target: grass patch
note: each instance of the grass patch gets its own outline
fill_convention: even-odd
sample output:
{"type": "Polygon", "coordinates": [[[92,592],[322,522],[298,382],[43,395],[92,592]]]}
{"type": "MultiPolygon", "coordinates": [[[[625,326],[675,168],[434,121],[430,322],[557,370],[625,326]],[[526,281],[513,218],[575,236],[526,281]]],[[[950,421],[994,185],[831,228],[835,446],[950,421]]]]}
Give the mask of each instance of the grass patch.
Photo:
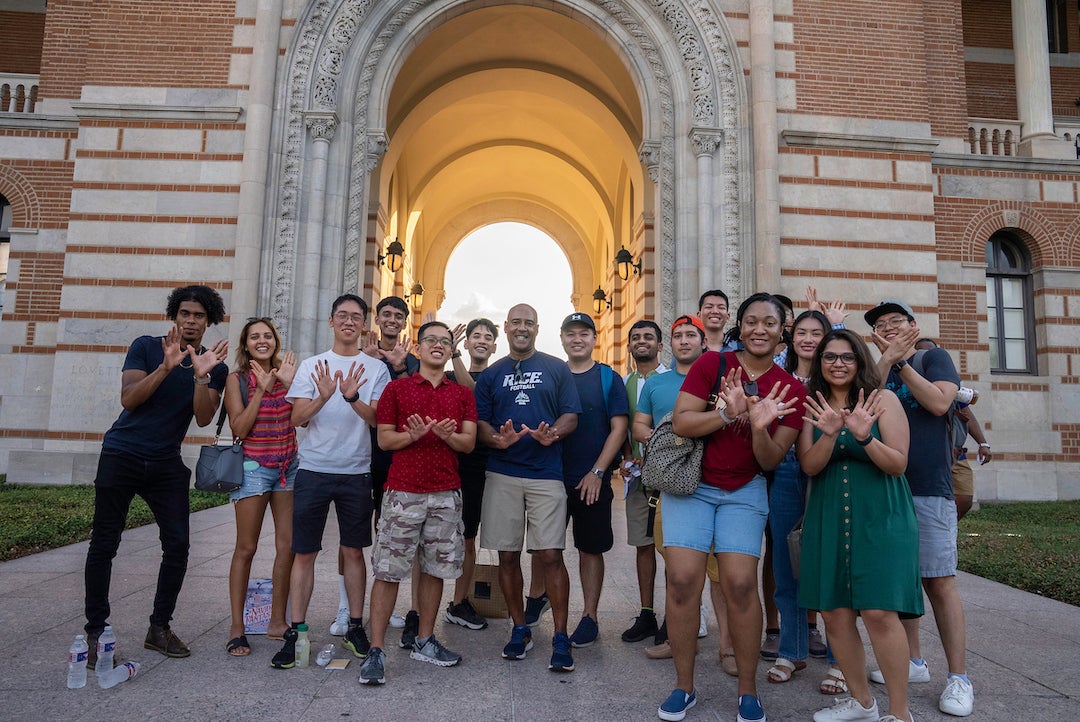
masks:
{"type": "MultiPolygon", "coordinates": [[[[94,487],[90,485],[45,486],[5,484],[0,475],[0,561],[5,561],[89,539],[93,516],[94,487]]],[[[228,494],[213,494],[190,490],[190,509],[194,512],[228,503],[228,494]]],[[[153,522],[153,515],[142,499],[135,496],[128,515],[126,528],[133,528],[153,522]]]]}
{"type": "Polygon", "coordinates": [[[963,570],[1017,588],[1074,605],[1080,605],[1080,501],[1061,502],[1029,502],[985,504],[977,511],[969,513],[959,524],[959,567],[963,570]]]}

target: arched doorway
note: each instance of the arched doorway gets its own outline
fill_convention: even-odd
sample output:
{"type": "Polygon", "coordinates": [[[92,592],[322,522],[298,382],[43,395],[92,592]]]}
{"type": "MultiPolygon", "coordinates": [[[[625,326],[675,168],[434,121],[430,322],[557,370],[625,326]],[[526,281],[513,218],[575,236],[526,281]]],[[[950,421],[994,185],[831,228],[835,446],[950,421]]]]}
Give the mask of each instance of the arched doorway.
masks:
{"type": "MultiPolygon", "coordinates": [[[[615,302],[602,327],[617,336],[623,322],[647,316],[665,320],[690,307],[703,284],[744,290],[741,269],[752,261],[746,177],[742,82],[723,19],[704,4],[547,2],[506,4],[436,0],[429,3],[379,2],[377,15],[364,3],[314,3],[298,31],[279,119],[283,141],[276,199],[279,210],[263,260],[271,269],[267,294],[273,316],[291,319],[292,344],[304,351],[323,342],[312,335],[323,307],[340,289],[357,290],[372,299],[405,292],[418,280],[428,289],[440,289],[450,248],[468,231],[493,222],[513,220],[534,224],[556,239],[571,260],[575,294],[588,298],[598,286],[615,302]],[[624,246],[642,265],[642,274],[617,279],[613,257],[624,246]],[[392,274],[377,258],[392,240],[405,248],[404,268],[392,274]]],[[[440,296],[425,293],[424,311],[440,296]]]]}

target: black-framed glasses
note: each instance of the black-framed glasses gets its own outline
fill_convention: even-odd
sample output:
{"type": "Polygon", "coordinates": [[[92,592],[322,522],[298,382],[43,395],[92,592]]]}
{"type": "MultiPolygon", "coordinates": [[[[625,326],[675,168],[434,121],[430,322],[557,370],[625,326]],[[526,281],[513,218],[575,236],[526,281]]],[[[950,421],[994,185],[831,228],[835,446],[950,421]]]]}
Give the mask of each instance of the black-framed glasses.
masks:
{"type": "Polygon", "coordinates": [[[853,352],[844,352],[839,354],[832,352],[824,352],[821,357],[824,364],[835,364],[838,360],[844,365],[848,365],[849,366],[855,364],[857,360],[857,355],[853,352]]]}
{"type": "Polygon", "coordinates": [[[274,322],[270,317],[248,317],[244,323],[252,323],[259,322],[271,324],[274,322]]]}
{"type": "Polygon", "coordinates": [[[745,395],[749,397],[753,396],[757,396],[759,393],[759,389],[758,384],[756,380],[742,382],[745,395]]]}

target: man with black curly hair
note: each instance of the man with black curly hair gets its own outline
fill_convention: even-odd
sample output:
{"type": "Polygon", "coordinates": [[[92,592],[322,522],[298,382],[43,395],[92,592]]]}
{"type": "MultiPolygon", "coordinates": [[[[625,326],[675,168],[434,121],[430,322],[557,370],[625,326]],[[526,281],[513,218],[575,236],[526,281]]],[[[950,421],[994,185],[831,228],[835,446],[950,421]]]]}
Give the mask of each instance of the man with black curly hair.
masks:
{"type": "Polygon", "coordinates": [[[201,343],[207,327],[224,321],[225,309],[219,293],[204,285],[192,285],[175,289],[167,300],[166,315],[174,323],[164,336],[140,336],[130,346],[123,366],[120,393],[123,411],[105,435],[95,480],[95,505],[93,525],[85,568],[85,612],[90,664],[96,663],[98,638],[108,622],[110,613],[109,594],[112,564],[118,548],[131,501],[137,494],[146,501],[160,529],[162,555],[150,626],[143,646],[171,657],[189,657],[190,651],[171,629],[169,625],[185,575],[189,548],[189,507],[188,492],[191,472],[181,460],[181,445],[193,416],[200,427],[212,422],[228,373],[224,360],[228,343],[222,338],[208,350],[201,343]]]}

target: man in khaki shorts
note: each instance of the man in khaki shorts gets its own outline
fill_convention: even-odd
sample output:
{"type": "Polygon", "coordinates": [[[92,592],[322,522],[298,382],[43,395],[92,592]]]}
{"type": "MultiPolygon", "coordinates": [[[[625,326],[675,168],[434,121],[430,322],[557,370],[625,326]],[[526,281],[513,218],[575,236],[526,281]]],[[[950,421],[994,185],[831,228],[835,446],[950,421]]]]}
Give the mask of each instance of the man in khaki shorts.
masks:
{"type": "Polygon", "coordinates": [[[531,631],[525,620],[521,555],[528,520],[527,549],[534,552],[541,561],[554,622],[553,654],[548,669],[570,673],[574,668],[567,628],[569,580],[562,556],[566,535],[566,493],[563,482],[562,439],[575,430],[581,405],[571,373],[565,362],[535,349],[538,327],[536,310],[523,303],[510,308],[504,327],[510,354],[488,367],[476,381],[475,392],[478,415],[479,440],[491,447],[481,514],[480,547],[499,551],[499,582],[514,625],[509,643],[502,650],[503,659],[522,660],[532,645],[531,631]]]}
{"type": "Polygon", "coordinates": [[[476,406],[470,390],[446,378],[443,370],[452,353],[453,339],[449,327],[435,320],[422,326],[419,333],[420,372],[391,382],[384,391],[377,413],[380,448],[394,452],[385,488],[383,509],[372,554],[372,567],[375,580],[371,594],[371,648],[361,668],[359,681],[363,684],[382,684],[385,679],[385,634],[401,580],[410,578],[415,557],[421,572],[418,579],[419,629],[410,653],[411,658],[444,667],[458,665],[462,656],[447,649],[434,637],[434,622],[440,608],[444,579],[456,579],[461,573],[464,551],[458,454],[472,451],[476,436],[476,406]]]}

